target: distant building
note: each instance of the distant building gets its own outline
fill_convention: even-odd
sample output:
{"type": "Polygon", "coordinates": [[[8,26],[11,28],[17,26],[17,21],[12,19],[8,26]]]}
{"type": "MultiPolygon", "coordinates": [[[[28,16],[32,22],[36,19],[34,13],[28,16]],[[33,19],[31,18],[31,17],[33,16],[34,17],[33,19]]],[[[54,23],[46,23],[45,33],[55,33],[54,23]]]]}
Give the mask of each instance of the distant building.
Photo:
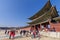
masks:
{"type": "Polygon", "coordinates": [[[53,29],[57,32],[60,32],[60,16],[58,14],[58,10],[57,12],[56,6],[52,6],[51,2],[50,1],[50,0],[44,5],[45,6],[34,15],[29,18],[29,20],[30,20],[32,21],[27,23],[30,25],[32,26],[30,27],[34,30],[38,30],[36,29],[40,30],[44,29],[46,32],[46,28],[48,31],[52,31],[53,29]]]}

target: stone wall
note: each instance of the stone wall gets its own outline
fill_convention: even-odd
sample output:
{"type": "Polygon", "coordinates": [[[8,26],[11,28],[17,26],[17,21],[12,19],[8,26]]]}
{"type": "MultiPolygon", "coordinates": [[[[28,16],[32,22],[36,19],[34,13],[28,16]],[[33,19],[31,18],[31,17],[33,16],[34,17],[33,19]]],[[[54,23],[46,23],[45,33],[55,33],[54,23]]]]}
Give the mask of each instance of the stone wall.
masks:
{"type": "Polygon", "coordinates": [[[31,27],[28,27],[24,28],[19,29],[21,30],[25,30],[30,31],[31,27]]]}
{"type": "Polygon", "coordinates": [[[55,27],[53,28],[55,28],[56,32],[60,32],[60,23],[50,23],[51,28],[55,27]]]}

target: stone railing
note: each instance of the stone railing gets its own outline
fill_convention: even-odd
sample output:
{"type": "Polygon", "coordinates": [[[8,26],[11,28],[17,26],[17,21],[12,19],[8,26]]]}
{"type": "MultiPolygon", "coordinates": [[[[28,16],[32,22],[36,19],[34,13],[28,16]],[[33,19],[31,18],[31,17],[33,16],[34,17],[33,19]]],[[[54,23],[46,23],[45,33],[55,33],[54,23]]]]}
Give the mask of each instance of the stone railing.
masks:
{"type": "Polygon", "coordinates": [[[40,32],[41,35],[44,36],[55,38],[60,38],[60,32],[40,32]]]}

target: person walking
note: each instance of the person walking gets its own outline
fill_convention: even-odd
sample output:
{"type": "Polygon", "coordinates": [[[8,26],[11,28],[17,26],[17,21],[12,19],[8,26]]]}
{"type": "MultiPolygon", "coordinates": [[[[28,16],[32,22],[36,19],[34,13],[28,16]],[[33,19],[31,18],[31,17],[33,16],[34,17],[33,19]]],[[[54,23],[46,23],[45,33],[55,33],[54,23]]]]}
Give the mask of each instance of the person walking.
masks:
{"type": "Polygon", "coordinates": [[[10,33],[9,38],[9,39],[13,38],[13,40],[15,36],[15,32],[16,31],[12,30],[8,33],[10,33]]]}
{"type": "Polygon", "coordinates": [[[33,35],[35,39],[36,36],[36,31],[33,31],[33,35]]]}
{"type": "Polygon", "coordinates": [[[7,30],[5,30],[5,34],[7,34],[7,30]]]}

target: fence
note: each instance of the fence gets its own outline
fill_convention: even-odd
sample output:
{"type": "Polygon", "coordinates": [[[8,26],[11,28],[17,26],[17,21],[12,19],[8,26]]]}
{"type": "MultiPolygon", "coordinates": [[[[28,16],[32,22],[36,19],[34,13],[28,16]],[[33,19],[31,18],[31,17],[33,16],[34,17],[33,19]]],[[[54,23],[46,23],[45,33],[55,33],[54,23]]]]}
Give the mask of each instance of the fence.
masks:
{"type": "Polygon", "coordinates": [[[41,30],[40,34],[44,36],[56,38],[60,38],[60,32],[42,32],[41,30]]]}

